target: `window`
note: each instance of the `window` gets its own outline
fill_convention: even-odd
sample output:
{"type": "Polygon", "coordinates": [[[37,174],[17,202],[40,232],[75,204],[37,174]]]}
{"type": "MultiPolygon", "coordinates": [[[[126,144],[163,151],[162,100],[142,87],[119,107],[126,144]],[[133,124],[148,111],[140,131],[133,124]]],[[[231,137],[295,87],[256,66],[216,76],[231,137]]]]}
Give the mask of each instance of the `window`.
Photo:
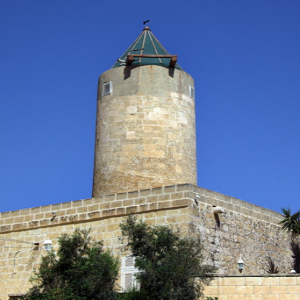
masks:
{"type": "Polygon", "coordinates": [[[104,96],[112,93],[112,82],[110,81],[103,84],[103,89],[102,96],[104,96]]]}
{"type": "Polygon", "coordinates": [[[140,284],[136,281],[135,274],[139,272],[139,270],[135,268],[134,263],[135,265],[135,258],[130,256],[127,256],[122,258],[121,271],[121,286],[123,291],[126,291],[131,288],[134,287],[139,290],[140,286],[140,284]]]}
{"type": "Polygon", "coordinates": [[[189,94],[190,98],[195,99],[195,92],[194,87],[190,86],[189,87],[189,94]]]}

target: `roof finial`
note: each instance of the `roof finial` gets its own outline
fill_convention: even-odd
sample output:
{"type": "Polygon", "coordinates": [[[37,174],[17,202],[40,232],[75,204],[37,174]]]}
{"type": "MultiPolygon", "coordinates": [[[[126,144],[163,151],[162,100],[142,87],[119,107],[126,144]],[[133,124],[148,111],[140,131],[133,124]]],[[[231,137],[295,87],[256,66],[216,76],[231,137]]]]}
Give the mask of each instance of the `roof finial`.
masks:
{"type": "MultiPolygon", "coordinates": [[[[151,31],[149,27],[147,26],[145,26],[143,30],[144,31],[151,31]]],[[[150,21],[151,20],[148,20],[146,21],[143,22],[144,25],[150,21]]]]}

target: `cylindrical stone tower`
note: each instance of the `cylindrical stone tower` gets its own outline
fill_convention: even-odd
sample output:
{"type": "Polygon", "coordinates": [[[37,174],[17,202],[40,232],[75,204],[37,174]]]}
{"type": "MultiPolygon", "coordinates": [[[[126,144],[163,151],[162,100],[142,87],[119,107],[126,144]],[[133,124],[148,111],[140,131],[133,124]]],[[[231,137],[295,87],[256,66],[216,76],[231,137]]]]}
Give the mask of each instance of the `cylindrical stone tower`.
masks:
{"type": "Polygon", "coordinates": [[[194,83],[191,76],[183,71],[177,63],[177,56],[169,55],[146,26],[143,32],[113,67],[99,77],[98,94],[96,136],[93,191],[93,198],[101,195],[138,190],[162,186],[185,183],[197,184],[196,159],[194,83]]]}

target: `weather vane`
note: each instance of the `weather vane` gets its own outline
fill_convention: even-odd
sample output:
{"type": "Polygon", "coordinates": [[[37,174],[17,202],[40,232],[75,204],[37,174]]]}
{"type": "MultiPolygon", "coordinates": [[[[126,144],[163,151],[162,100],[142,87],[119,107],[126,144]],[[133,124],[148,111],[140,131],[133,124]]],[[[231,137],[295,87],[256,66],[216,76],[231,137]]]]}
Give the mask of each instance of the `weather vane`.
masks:
{"type": "Polygon", "coordinates": [[[151,20],[148,20],[146,21],[143,22],[144,25],[150,21],[151,20]]]}

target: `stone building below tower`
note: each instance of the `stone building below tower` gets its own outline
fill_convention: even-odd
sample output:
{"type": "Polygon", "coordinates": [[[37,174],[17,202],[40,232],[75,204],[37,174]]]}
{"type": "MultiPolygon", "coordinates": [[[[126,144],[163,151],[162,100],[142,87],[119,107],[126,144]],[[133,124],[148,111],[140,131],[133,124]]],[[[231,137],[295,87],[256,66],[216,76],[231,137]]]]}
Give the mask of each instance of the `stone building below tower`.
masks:
{"type": "Polygon", "coordinates": [[[6,300],[9,296],[24,294],[30,287],[30,278],[33,274],[33,270],[38,267],[41,255],[47,255],[42,245],[47,238],[51,239],[55,251],[58,245],[58,237],[63,233],[71,234],[75,228],[91,228],[91,237],[97,240],[103,240],[106,248],[111,250],[121,261],[122,255],[119,239],[121,232],[119,225],[125,217],[131,214],[151,225],[167,225],[180,230],[182,236],[192,237],[200,236],[203,242],[205,263],[216,266],[219,276],[240,275],[236,262],[241,256],[245,264],[243,273],[252,276],[267,274],[267,258],[272,257],[281,273],[289,273],[292,263],[289,240],[278,224],[282,218],[281,214],[226,195],[204,189],[197,186],[195,126],[195,104],[194,81],[177,63],[177,55],[170,55],[154,36],[147,26],[111,69],[103,73],[99,79],[98,91],[93,194],[93,198],[0,213],[0,299],[6,300]],[[26,250],[22,249],[23,243],[28,246],[26,250]]]}

